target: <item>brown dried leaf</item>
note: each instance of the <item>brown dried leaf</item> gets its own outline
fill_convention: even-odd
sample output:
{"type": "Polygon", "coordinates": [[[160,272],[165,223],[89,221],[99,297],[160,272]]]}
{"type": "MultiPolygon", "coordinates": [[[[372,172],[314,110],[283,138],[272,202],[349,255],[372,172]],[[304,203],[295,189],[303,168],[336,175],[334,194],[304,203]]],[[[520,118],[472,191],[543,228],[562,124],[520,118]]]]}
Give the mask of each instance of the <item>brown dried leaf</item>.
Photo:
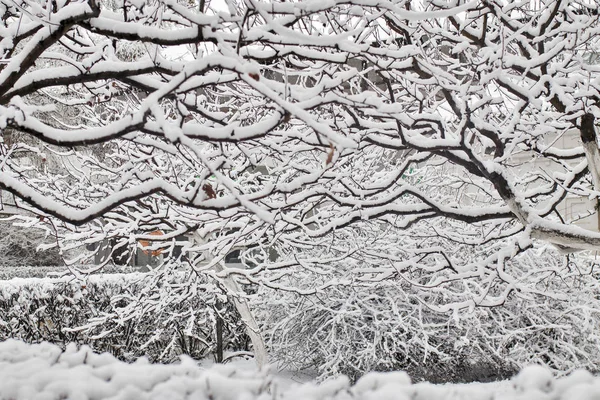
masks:
{"type": "Polygon", "coordinates": [[[207,197],[207,198],[212,199],[216,198],[216,194],[214,190],[210,184],[209,183],[205,183],[202,187],[202,188],[205,193],[207,197]]]}
{"type": "Polygon", "coordinates": [[[335,149],[334,145],[330,143],[330,150],[327,157],[326,161],[326,165],[332,164],[331,163],[334,155],[335,149]]]}

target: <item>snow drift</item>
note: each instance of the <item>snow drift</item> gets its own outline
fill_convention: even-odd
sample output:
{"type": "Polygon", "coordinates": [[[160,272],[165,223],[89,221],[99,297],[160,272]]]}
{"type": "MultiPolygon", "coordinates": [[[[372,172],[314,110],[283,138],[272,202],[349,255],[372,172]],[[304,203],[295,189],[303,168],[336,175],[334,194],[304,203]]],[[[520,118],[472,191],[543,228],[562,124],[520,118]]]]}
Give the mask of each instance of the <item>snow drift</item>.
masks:
{"type": "Polygon", "coordinates": [[[28,344],[14,340],[0,341],[0,399],[71,399],[75,400],[102,399],[171,399],[256,400],[279,399],[283,400],[328,399],[342,400],[351,399],[398,399],[440,400],[447,399],[482,400],[543,399],[590,399],[600,397],[600,379],[582,370],[573,373],[567,377],[555,379],[549,371],[539,366],[532,366],[524,369],[508,385],[449,385],[439,386],[426,383],[412,384],[407,374],[400,372],[367,374],[352,385],[344,375],[321,384],[307,383],[286,388],[279,385],[267,371],[250,371],[239,369],[231,365],[219,365],[204,370],[188,357],[182,357],[179,364],[150,364],[143,358],[131,364],[125,363],[106,353],[97,355],[87,347],[70,345],[64,352],[57,346],[48,343],[28,344]]]}

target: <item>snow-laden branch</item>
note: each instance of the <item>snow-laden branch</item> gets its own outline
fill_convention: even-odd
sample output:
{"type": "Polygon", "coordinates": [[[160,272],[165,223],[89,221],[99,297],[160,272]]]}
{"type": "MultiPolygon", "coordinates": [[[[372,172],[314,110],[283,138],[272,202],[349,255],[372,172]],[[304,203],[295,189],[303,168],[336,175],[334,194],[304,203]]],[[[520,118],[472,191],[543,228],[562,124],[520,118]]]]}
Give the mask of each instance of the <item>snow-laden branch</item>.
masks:
{"type": "Polygon", "coordinates": [[[0,187],[59,220],[77,224],[72,243],[64,231],[58,241],[67,247],[83,237],[93,243],[110,239],[131,256],[156,230],[165,234],[150,247],[164,250],[168,260],[196,265],[204,252],[220,262],[235,250],[251,270],[237,275],[255,283],[294,290],[281,282],[287,271],[297,268],[324,273],[313,256],[303,260],[302,253],[325,249],[323,260],[367,254],[356,249],[372,242],[374,253],[397,264],[396,276],[429,292],[453,282],[480,280],[476,294],[466,291],[451,298],[454,304],[498,304],[513,294],[511,272],[502,270],[518,253],[527,252],[532,237],[571,251],[596,248],[599,243],[594,207],[600,190],[600,156],[597,136],[600,111],[599,24],[597,16],[568,1],[534,5],[499,1],[454,3],[356,0],[239,3],[224,11],[215,4],[171,1],[126,2],[121,6],[90,2],[40,6],[37,2],[0,0],[5,16],[0,23],[0,129],[4,138],[0,151],[0,187]],[[206,242],[185,248],[174,233],[196,231],[206,242]],[[460,245],[478,254],[473,260],[459,254],[460,245]],[[502,250],[516,241],[524,245],[512,252],[502,250]],[[398,250],[398,242],[420,251],[398,250]],[[353,242],[354,233],[365,243],[353,242]]]}

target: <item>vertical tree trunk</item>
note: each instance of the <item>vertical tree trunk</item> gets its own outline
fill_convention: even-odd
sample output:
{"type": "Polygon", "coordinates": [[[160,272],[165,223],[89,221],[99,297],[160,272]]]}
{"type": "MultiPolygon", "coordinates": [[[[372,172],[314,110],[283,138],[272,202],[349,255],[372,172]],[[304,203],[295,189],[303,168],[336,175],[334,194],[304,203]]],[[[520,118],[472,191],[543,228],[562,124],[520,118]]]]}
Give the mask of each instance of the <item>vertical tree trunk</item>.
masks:
{"type": "Polygon", "coordinates": [[[588,113],[581,117],[581,122],[580,135],[583,145],[585,155],[588,162],[588,168],[592,177],[592,182],[595,190],[600,192],[600,151],[598,147],[598,143],[595,130],[595,118],[593,114],[588,113]]]}
{"type": "Polygon", "coordinates": [[[221,317],[220,310],[222,309],[222,305],[220,301],[217,301],[215,305],[216,311],[216,363],[223,363],[223,346],[224,348],[223,339],[223,318],[221,317]]]}
{"type": "MultiPolygon", "coordinates": [[[[237,283],[230,277],[227,277],[222,280],[226,287],[233,295],[233,302],[242,320],[246,327],[246,331],[251,340],[253,346],[255,361],[258,367],[261,368],[267,364],[268,360],[265,343],[260,333],[260,330],[247,301],[240,295],[242,292],[237,283]]],[[[224,266],[220,264],[216,264],[214,268],[216,272],[220,272],[224,270],[224,266]]],[[[194,233],[194,240],[198,243],[202,243],[203,241],[201,237],[196,233],[194,233]]]]}

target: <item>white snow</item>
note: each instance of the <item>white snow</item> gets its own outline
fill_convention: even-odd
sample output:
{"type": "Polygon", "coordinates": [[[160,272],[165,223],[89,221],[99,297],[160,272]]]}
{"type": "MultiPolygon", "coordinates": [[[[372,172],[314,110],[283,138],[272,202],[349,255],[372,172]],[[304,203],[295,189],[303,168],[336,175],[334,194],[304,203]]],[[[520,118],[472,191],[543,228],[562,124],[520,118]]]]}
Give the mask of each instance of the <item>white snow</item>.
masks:
{"type": "Polygon", "coordinates": [[[344,375],[318,384],[314,382],[291,383],[289,377],[274,375],[266,369],[258,371],[243,361],[229,364],[204,367],[188,357],[183,357],[177,365],[150,364],[143,359],[131,364],[124,363],[107,354],[95,354],[86,346],[69,345],[65,351],[50,343],[28,344],[13,339],[0,343],[0,398],[18,400],[51,399],[72,399],[76,400],[101,399],[165,399],[264,400],[272,399],[291,400],[325,399],[338,400],[362,399],[367,400],[445,400],[534,400],[538,399],[567,400],[593,399],[600,397],[600,379],[585,371],[576,371],[564,378],[555,379],[549,371],[539,366],[527,367],[510,382],[435,385],[427,383],[413,384],[405,372],[369,373],[352,385],[344,375]]]}

